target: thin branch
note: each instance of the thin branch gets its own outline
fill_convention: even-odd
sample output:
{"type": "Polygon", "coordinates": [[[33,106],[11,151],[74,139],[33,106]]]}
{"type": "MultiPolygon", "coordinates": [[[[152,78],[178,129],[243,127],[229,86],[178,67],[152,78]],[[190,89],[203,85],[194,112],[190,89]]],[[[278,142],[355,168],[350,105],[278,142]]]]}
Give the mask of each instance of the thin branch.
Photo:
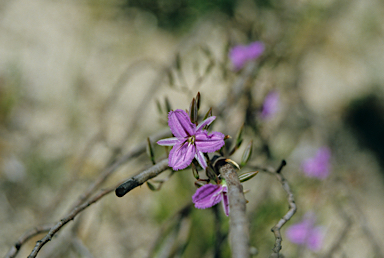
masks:
{"type": "Polygon", "coordinates": [[[20,249],[23,244],[33,237],[39,234],[47,232],[56,224],[46,224],[48,225],[44,225],[38,226],[24,233],[11,248],[7,254],[6,254],[5,258],[12,258],[16,256],[20,249]]]}
{"type": "Polygon", "coordinates": [[[285,214],[271,230],[275,236],[275,242],[272,254],[271,253],[270,258],[278,258],[281,248],[282,250],[282,244],[281,246],[282,239],[280,230],[288,220],[290,220],[295,213],[297,209],[294,198],[293,194],[287,181],[284,177],[281,172],[283,168],[286,164],[286,160],[282,160],[281,164],[276,170],[270,167],[264,167],[254,166],[254,168],[262,170],[275,175],[278,180],[287,194],[288,198],[289,208],[288,212],[285,214]]]}
{"type": "MultiPolygon", "coordinates": [[[[92,185],[91,184],[88,188],[79,198],[72,206],[72,209],[79,205],[91,195],[107,178],[121,166],[131,159],[138,156],[146,151],[147,141],[144,141],[130,151],[105,169],[92,185]]],[[[164,138],[170,135],[169,129],[164,130],[150,137],[150,141],[156,141],[159,139],[164,138]]]]}
{"type": "Polygon", "coordinates": [[[230,164],[226,164],[219,168],[220,173],[225,180],[227,184],[228,190],[228,195],[230,210],[230,242],[231,246],[232,258],[247,258],[250,256],[249,249],[249,224],[245,214],[246,208],[246,202],[243,191],[243,187],[240,182],[238,177],[237,172],[234,167],[230,164]]]}
{"type": "Polygon", "coordinates": [[[327,253],[321,256],[322,257],[324,258],[333,257],[334,253],[339,249],[340,249],[342,243],[346,241],[346,237],[351,228],[352,223],[352,219],[351,218],[340,204],[334,204],[341,217],[345,220],[345,224],[344,227],[339,236],[334,242],[333,240],[333,244],[327,253]]]}
{"type": "Polygon", "coordinates": [[[281,164],[277,170],[276,169],[275,175],[278,180],[281,184],[288,196],[289,209],[288,211],[271,230],[274,233],[275,237],[275,243],[272,254],[269,256],[272,258],[277,258],[279,257],[279,253],[282,247],[281,244],[282,240],[281,233],[280,231],[282,227],[295,213],[297,209],[294,198],[293,194],[291,191],[288,183],[281,173],[282,168],[286,165],[286,161],[284,159],[281,163],[281,164]]]}
{"type": "MultiPolygon", "coordinates": [[[[66,216],[53,226],[45,237],[37,242],[34,248],[28,258],[32,258],[35,257],[44,245],[51,240],[54,235],[65,225],[76,217],[77,215],[88,207],[102,198],[106,195],[112,192],[121,185],[121,181],[120,183],[112,187],[99,191],[95,196],[91,198],[87,201],[71,210],[66,216]]],[[[155,176],[154,174],[158,175],[169,166],[164,166],[164,170],[160,171],[159,167],[165,163],[168,165],[168,160],[166,159],[146,170],[135,176],[132,178],[139,178],[142,185],[142,183],[146,182],[141,180],[147,180],[155,176]]],[[[131,188],[130,190],[140,185],[140,184],[131,188]]]]}
{"type": "Polygon", "coordinates": [[[168,168],[168,159],[164,159],[155,165],[139,174],[133,177],[132,177],[120,185],[116,188],[115,192],[118,197],[121,197],[136,187],[141,185],[150,179],[155,177],[162,172],[168,168]]]}
{"type": "Polygon", "coordinates": [[[31,258],[35,257],[44,245],[51,240],[54,235],[66,224],[70,221],[74,219],[76,215],[77,215],[85,209],[103,197],[111,192],[115,189],[115,187],[111,187],[104,190],[100,190],[95,196],[86,202],[83,203],[83,204],[76,207],[66,216],[53,226],[45,237],[37,242],[34,248],[28,257],[29,258],[31,258]]]}
{"type": "Polygon", "coordinates": [[[155,239],[151,245],[149,249],[148,253],[146,257],[151,258],[155,256],[155,253],[156,249],[160,243],[164,240],[169,232],[166,231],[176,222],[177,223],[183,219],[190,216],[191,209],[192,207],[192,203],[188,203],[188,204],[178,211],[164,222],[159,230],[155,239]]]}

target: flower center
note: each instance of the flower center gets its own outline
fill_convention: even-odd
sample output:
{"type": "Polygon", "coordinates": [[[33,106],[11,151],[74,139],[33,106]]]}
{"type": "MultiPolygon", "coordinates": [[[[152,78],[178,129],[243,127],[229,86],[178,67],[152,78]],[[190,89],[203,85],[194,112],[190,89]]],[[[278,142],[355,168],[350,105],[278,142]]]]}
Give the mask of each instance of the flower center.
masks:
{"type": "Polygon", "coordinates": [[[190,145],[194,145],[195,143],[195,135],[194,135],[190,137],[189,137],[187,141],[189,144],[190,145]]]}

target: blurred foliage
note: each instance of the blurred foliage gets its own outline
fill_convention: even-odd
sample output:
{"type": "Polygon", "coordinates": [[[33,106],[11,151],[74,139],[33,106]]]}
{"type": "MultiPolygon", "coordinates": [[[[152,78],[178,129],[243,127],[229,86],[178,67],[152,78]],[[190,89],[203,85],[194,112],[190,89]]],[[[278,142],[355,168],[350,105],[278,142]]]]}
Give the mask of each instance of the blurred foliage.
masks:
{"type": "Polygon", "coordinates": [[[5,124],[13,109],[17,104],[20,96],[21,76],[20,71],[13,66],[11,66],[8,73],[0,75],[0,124],[5,124]]]}
{"type": "Polygon", "coordinates": [[[272,228],[277,222],[280,218],[284,216],[287,211],[286,200],[275,200],[272,198],[266,198],[263,202],[259,204],[258,208],[254,211],[250,220],[250,238],[251,246],[255,246],[258,250],[260,257],[267,257],[270,253],[271,247],[273,247],[275,240],[274,236],[270,233],[272,228]]]}
{"type": "Polygon", "coordinates": [[[212,11],[219,11],[231,17],[234,15],[234,11],[236,6],[237,0],[214,0],[210,1],[200,0],[127,0],[122,4],[122,8],[126,9],[134,7],[147,11],[155,15],[158,21],[159,27],[170,30],[179,30],[188,27],[200,17],[212,11]]]}

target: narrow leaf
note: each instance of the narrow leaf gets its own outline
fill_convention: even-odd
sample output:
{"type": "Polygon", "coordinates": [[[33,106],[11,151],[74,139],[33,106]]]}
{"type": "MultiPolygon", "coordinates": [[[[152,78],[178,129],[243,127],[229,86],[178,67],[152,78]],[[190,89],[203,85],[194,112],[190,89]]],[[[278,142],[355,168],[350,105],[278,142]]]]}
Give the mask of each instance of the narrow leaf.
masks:
{"type": "Polygon", "coordinates": [[[242,167],[246,165],[248,161],[252,154],[253,144],[253,142],[252,139],[245,149],[242,156],[240,165],[242,166],[242,167]]]}
{"type": "Polygon", "coordinates": [[[192,102],[191,102],[189,111],[190,117],[192,123],[196,123],[197,121],[197,107],[196,100],[197,99],[193,98],[192,102]]]}
{"type": "Polygon", "coordinates": [[[158,190],[153,184],[148,181],[146,182],[148,187],[151,191],[157,191],[158,190]]]}
{"type": "MultiPolygon", "coordinates": [[[[204,120],[211,116],[212,116],[212,108],[210,108],[206,114],[203,119],[204,120]]],[[[203,129],[207,130],[213,123],[210,124],[203,127],[205,128],[203,129]]]]}
{"type": "Polygon", "coordinates": [[[249,180],[253,178],[257,173],[258,175],[258,171],[253,171],[255,172],[246,172],[240,175],[239,174],[239,178],[240,182],[244,182],[249,180]]]}
{"type": "Polygon", "coordinates": [[[167,73],[168,79],[170,87],[173,88],[174,86],[174,78],[171,70],[169,69],[168,68],[167,73]]]}
{"type": "Polygon", "coordinates": [[[231,151],[230,150],[229,156],[233,155],[239,148],[241,145],[243,141],[243,139],[240,139],[240,140],[236,142],[236,144],[231,151]]]}
{"type": "Polygon", "coordinates": [[[177,70],[181,71],[179,70],[181,70],[181,60],[180,53],[177,53],[176,56],[176,61],[175,59],[176,63],[176,66],[177,70]]]}
{"type": "Polygon", "coordinates": [[[165,97],[165,105],[167,113],[167,114],[172,110],[168,97],[165,97]]]}
{"type": "Polygon", "coordinates": [[[194,177],[197,179],[199,179],[199,174],[196,167],[194,163],[191,163],[192,172],[194,177]]]}
{"type": "Polygon", "coordinates": [[[204,75],[202,76],[207,76],[211,71],[214,66],[214,62],[212,61],[210,61],[206,68],[204,72],[204,75]]]}
{"type": "Polygon", "coordinates": [[[150,158],[154,166],[156,164],[153,150],[151,142],[149,136],[147,139],[147,154],[150,158]]]}
{"type": "Polygon", "coordinates": [[[205,185],[204,181],[195,181],[195,183],[194,183],[198,188],[205,185]]]}
{"type": "Polygon", "coordinates": [[[212,55],[210,49],[205,45],[201,45],[200,48],[202,51],[207,57],[207,58],[211,59],[212,55]]]}
{"type": "Polygon", "coordinates": [[[156,104],[158,112],[161,114],[163,113],[161,105],[158,99],[156,99],[156,104]]]}
{"type": "Polygon", "coordinates": [[[200,92],[198,92],[196,96],[196,100],[197,110],[201,109],[200,108],[201,98],[200,92]]]}
{"type": "Polygon", "coordinates": [[[239,130],[236,137],[236,145],[238,145],[238,143],[242,141],[242,137],[244,125],[242,125],[239,130]]]}
{"type": "Polygon", "coordinates": [[[217,175],[212,168],[208,166],[206,169],[206,174],[208,178],[216,182],[218,181],[218,179],[217,175]]]}

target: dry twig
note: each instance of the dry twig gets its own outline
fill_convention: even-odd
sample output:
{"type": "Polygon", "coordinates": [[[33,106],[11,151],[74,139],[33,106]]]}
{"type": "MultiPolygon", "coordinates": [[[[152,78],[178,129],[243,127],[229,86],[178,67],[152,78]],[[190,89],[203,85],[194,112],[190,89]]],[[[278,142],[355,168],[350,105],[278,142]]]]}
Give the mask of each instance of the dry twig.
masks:
{"type": "Polygon", "coordinates": [[[295,213],[297,209],[294,198],[293,194],[288,183],[284,177],[283,176],[281,172],[286,163],[285,159],[284,161],[283,159],[280,165],[276,170],[272,168],[268,167],[267,168],[255,166],[257,167],[254,168],[262,170],[275,175],[278,180],[281,184],[288,196],[289,209],[288,211],[278,222],[271,230],[274,233],[275,237],[275,242],[272,254],[271,253],[270,258],[278,258],[279,256],[280,251],[282,248],[281,242],[282,242],[281,232],[280,231],[283,225],[289,220],[290,220],[295,213]]]}
{"type": "MultiPolygon", "coordinates": [[[[78,214],[91,205],[99,200],[103,197],[116,189],[116,188],[122,184],[120,183],[112,187],[99,191],[95,196],[91,198],[87,201],[76,207],[72,210],[62,219],[51,228],[46,236],[42,239],[37,242],[34,248],[28,258],[32,258],[35,257],[44,245],[51,240],[54,235],[66,224],[70,221],[74,219],[78,214]]],[[[139,180],[143,183],[153,177],[159,174],[163,171],[168,168],[168,160],[166,159],[157,164],[135,176],[130,179],[135,178],[139,180]],[[166,163],[166,166],[163,164],[166,163]]],[[[130,188],[130,190],[140,185],[140,183],[130,188]]]]}
{"type": "Polygon", "coordinates": [[[116,188],[115,192],[118,197],[121,197],[136,187],[141,185],[150,179],[155,177],[162,172],[168,168],[168,159],[164,159],[155,165],[139,174],[127,180],[116,188]]]}

